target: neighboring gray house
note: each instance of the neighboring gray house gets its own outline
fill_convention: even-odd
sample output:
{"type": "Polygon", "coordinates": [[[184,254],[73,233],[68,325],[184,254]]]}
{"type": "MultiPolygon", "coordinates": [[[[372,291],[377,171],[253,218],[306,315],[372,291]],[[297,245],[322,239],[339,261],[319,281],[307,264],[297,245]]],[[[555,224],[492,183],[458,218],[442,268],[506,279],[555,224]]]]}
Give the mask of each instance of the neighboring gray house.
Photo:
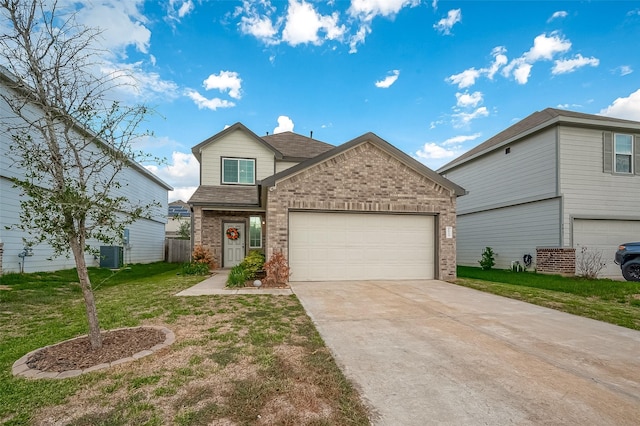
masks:
{"type": "Polygon", "coordinates": [[[602,252],[606,267],[600,276],[621,278],[620,268],[613,263],[613,255],[620,243],[640,240],[640,122],[548,108],[534,113],[442,167],[437,172],[467,189],[468,194],[459,200],[457,210],[457,256],[459,264],[477,266],[484,247],[489,246],[497,253],[497,268],[508,268],[513,260],[522,262],[524,254],[531,254],[539,270],[571,273],[575,264],[573,254],[579,258],[582,249],[602,252]]]}
{"type": "MultiPolygon", "coordinates": [[[[67,258],[63,256],[51,259],[53,251],[47,244],[41,244],[33,247],[32,256],[23,257],[19,255],[24,252],[23,233],[19,231],[5,228],[20,222],[21,209],[20,205],[21,191],[14,187],[10,179],[14,177],[24,178],[24,170],[12,161],[10,154],[12,139],[5,129],[13,123],[18,123],[19,118],[14,114],[0,95],[0,121],[3,127],[0,131],[0,273],[25,271],[30,272],[51,271],[74,268],[75,264],[73,257],[67,258]]],[[[122,242],[124,263],[148,263],[164,260],[164,243],[168,193],[172,188],[139,164],[131,162],[131,166],[123,170],[119,176],[119,181],[122,185],[117,194],[122,195],[135,202],[143,205],[155,202],[160,204],[152,213],[152,217],[139,220],[128,227],[122,242]]],[[[9,96],[13,87],[11,76],[4,68],[0,67],[0,94],[9,96]]],[[[100,259],[91,255],[85,255],[88,266],[99,266],[100,259]]],[[[27,105],[35,116],[43,113],[33,105],[27,105]]],[[[87,241],[88,244],[98,249],[102,244],[97,241],[87,241]]]]}
{"type": "Polygon", "coordinates": [[[193,210],[192,221],[193,242],[211,250],[218,265],[230,267],[240,262],[250,250],[262,250],[268,258],[280,250],[289,261],[293,281],[312,281],[378,279],[455,279],[455,217],[456,199],[464,190],[426,167],[372,133],[368,133],[337,147],[291,132],[259,137],[239,122],[195,146],[192,151],[200,163],[200,186],[188,202],[193,210]]]}

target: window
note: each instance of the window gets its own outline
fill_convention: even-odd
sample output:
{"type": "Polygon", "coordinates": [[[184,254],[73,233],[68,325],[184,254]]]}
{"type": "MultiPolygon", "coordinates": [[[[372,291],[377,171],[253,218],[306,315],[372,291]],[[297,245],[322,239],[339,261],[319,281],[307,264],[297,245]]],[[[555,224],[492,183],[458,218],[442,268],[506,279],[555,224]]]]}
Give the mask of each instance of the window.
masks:
{"type": "Polygon", "coordinates": [[[246,184],[251,185],[255,184],[255,160],[251,159],[244,159],[222,158],[222,184],[246,184]]]}
{"type": "Polygon", "coordinates": [[[633,155],[633,139],[632,135],[620,134],[615,134],[614,147],[615,158],[614,161],[615,173],[633,173],[632,163],[633,155]]]}
{"type": "Polygon", "coordinates": [[[257,216],[250,216],[250,234],[249,236],[250,248],[262,248],[262,222],[261,217],[257,216]]]}

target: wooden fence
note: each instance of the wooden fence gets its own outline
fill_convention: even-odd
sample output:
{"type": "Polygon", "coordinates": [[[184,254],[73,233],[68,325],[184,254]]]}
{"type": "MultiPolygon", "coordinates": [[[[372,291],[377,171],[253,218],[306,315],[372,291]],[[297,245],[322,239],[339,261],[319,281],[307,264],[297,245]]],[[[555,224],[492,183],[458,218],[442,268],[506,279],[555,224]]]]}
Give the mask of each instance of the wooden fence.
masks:
{"type": "Polygon", "coordinates": [[[191,241],[182,239],[167,238],[165,241],[165,261],[169,263],[180,263],[189,262],[191,259],[191,241]]]}

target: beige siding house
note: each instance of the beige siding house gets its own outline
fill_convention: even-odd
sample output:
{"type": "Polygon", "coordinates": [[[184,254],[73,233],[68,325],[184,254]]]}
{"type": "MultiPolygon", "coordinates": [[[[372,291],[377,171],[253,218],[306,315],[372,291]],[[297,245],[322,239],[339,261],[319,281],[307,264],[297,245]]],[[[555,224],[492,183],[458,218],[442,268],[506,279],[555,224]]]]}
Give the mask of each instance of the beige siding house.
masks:
{"type": "Polygon", "coordinates": [[[374,134],[369,133],[337,147],[290,132],[260,137],[238,122],[194,147],[192,151],[201,164],[201,184],[188,202],[193,210],[192,221],[193,243],[209,248],[219,266],[227,268],[238,264],[250,250],[262,250],[268,258],[276,252],[282,252],[288,260],[294,281],[305,281],[455,278],[455,210],[457,197],[464,194],[464,190],[408,156],[374,134]]]}
{"type": "MultiPolygon", "coordinates": [[[[564,259],[575,252],[573,259],[580,258],[582,249],[601,253],[606,265],[600,275],[606,277],[621,278],[620,268],[613,261],[613,255],[619,244],[630,241],[640,241],[640,122],[605,117],[549,108],[531,115],[481,144],[438,170],[442,174],[465,188],[469,193],[459,200],[457,211],[457,255],[459,264],[477,266],[483,247],[490,246],[495,250],[498,267],[509,268],[513,261],[523,262],[524,255],[531,254],[536,268],[543,269],[556,265],[550,253],[561,253],[564,259]]],[[[567,272],[573,265],[561,264],[557,272],[567,272]]]]}

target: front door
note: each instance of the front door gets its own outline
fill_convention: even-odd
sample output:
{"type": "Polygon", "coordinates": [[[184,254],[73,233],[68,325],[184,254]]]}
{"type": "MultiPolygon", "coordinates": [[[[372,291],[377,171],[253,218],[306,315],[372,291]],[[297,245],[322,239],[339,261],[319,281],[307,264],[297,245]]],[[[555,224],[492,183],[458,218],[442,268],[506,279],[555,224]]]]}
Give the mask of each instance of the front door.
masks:
{"type": "Polygon", "coordinates": [[[224,223],[224,229],[223,240],[224,250],[223,263],[225,268],[230,268],[240,263],[245,258],[245,243],[246,239],[245,230],[245,223],[224,223]]]}

